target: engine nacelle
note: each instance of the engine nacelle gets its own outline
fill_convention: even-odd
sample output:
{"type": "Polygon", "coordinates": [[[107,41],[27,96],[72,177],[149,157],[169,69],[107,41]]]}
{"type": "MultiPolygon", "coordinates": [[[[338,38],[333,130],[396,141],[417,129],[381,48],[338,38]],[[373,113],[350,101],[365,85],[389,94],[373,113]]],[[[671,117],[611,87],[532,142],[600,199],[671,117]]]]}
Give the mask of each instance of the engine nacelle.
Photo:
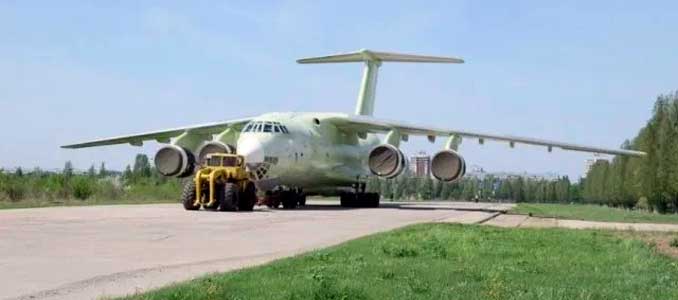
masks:
{"type": "Polygon", "coordinates": [[[434,155],[431,161],[431,172],[434,177],[440,181],[451,182],[457,181],[465,175],[466,167],[464,158],[453,150],[442,150],[434,155]]]}
{"type": "Polygon", "coordinates": [[[223,153],[232,154],[236,153],[236,149],[234,146],[217,141],[211,141],[203,144],[198,150],[197,163],[202,164],[206,158],[207,154],[218,153],[223,153]]]}
{"type": "Polygon", "coordinates": [[[159,173],[165,176],[184,177],[191,175],[193,172],[195,164],[195,159],[193,153],[186,149],[176,145],[166,145],[158,150],[154,159],[155,166],[159,173]]]}
{"type": "Polygon", "coordinates": [[[401,174],[407,166],[407,162],[404,155],[401,150],[389,144],[385,144],[374,147],[369,154],[368,163],[369,168],[372,173],[378,176],[388,178],[393,178],[401,174]]]}

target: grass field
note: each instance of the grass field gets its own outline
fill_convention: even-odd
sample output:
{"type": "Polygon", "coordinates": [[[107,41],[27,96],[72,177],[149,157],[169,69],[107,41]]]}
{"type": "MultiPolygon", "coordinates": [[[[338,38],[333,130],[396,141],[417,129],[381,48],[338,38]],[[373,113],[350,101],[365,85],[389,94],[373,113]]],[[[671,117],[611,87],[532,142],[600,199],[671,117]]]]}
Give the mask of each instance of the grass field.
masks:
{"type": "Polygon", "coordinates": [[[623,239],[615,232],[551,229],[507,229],[470,225],[438,224],[422,224],[350,241],[338,246],[248,269],[224,274],[217,274],[122,299],[563,299],[678,299],[678,261],[658,254],[644,242],[633,239],[623,239]]]}
{"type": "Polygon", "coordinates": [[[614,222],[651,223],[678,223],[678,214],[660,214],[634,210],[628,210],[617,208],[613,208],[605,206],[591,205],[567,204],[538,204],[520,203],[509,212],[519,214],[531,214],[540,217],[552,217],[564,219],[584,220],[614,222]]]}

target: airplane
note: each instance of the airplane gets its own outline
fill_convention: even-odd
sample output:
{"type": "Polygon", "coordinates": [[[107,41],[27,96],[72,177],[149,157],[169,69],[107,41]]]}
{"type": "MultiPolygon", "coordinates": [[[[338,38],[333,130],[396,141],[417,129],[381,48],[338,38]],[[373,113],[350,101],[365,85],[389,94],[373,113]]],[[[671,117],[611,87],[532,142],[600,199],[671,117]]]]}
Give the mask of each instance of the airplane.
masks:
{"type": "Polygon", "coordinates": [[[432,144],[438,137],[446,139],[444,147],[432,157],[430,168],[433,178],[445,182],[456,182],[466,174],[466,162],[457,149],[463,139],[476,139],[481,144],[488,140],[507,142],[512,149],[517,144],[544,146],[550,152],[555,148],[566,150],[616,155],[643,156],[644,152],[622,149],[609,149],[538,139],[414,125],[402,122],[374,118],[375,96],[379,68],[384,62],[464,64],[461,58],[391,53],[363,49],[355,52],[299,59],[299,64],[346,63],[364,63],[363,75],[354,114],[318,112],[274,112],[252,117],[101,139],[62,146],[69,149],[129,143],[134,146],[142,146],[145,141],[154,141],[164,144],[155,154],[154,163],[158,172],[166,177],[190,177],[199,164],[211,153],[236,153],[243,156],[253,181],[260,192],[281,197],[283,208],[293,208],[304,203],[306,195],[339,195],[341,206],[379,206],[379,194],[365,192],[365,183],[368,176],[395,178],[407,168],[407,159],[399,147],[412,136],[426,136],[432,144]]]}

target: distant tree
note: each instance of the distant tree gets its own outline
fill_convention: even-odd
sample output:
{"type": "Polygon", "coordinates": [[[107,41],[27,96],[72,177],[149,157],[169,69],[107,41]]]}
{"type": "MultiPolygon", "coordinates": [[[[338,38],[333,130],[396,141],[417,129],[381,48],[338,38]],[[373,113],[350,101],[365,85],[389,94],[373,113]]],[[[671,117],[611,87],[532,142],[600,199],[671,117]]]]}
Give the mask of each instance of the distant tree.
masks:
{"type": "Polygon", "coordinates": [[[99,174],[97,174],[101,177],[105,177],[109,174],[108,173],[105,166],[105,162],[101,162],[99,169],[99,174]]]}
{"type": "Polygon", "coordinates": [[[418,195],[421,200],[431,200],[433,197],[433,182],[431,178],[430,177],[426,177],[424,178],[420,178],[419,180],[418,195]]]}
{"type": "Polygon", "coordinates": [[[87,172],[87,176],[91,177],[95,177],[96,175],[96,170],[94,164],[92,164],[88,170],[87,172]]]}
{"type": "Polygon", "coordinates": [[[125,183],[129,184],[135,180],[134,175],[134,174],[130,165],[127,165],[122,175],[122,179],[123,179],[125,183]]]}
{"type": "Polygon", "coordinates": [[[132,172],[137,177],[143,178],[147,178],[151,177],[151,166],[148,157],[144,154],[137,154],[135,158],[135,160],[132,172]]]}
{"type": "Polygon", "coordinates": [[[15,172],[15,176],[19,177],[23,177],[23,171],[21,167],[17,167],[16,171],[15,172]]]}
{"type": "Polygon", "coordinates": [[[62,174],[67,178],[73,177],[74,171],[73,165],[71,161],[66,161],[63,169],[62,174]]]}

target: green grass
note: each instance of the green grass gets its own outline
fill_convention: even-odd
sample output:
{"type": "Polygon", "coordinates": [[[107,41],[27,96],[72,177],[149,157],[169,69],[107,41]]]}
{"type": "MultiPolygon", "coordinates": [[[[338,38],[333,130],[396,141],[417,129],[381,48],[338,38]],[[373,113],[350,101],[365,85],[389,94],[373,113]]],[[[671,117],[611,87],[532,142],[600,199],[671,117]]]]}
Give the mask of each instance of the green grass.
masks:
{"type": "Polygon", "coordinates": [[[520,203],[509,212],[519,214],[531,214],[540,217],[551,217],[565,219],[586,220],[595,221],[618,222],[645,223],[678,223],[678,214],[661,214],[635,210],[629,210],[604,206],[592,205],[568,204],[536,204],[520,203]]]}
{"type": "Polygon", "coordinates": [[[121,299],[377,299],[678,299],[678,264],[675,260],[659,254],[640,240],[624,239],[612,232],[554,229],[505,229],[486,226],[445,224],[423,224],[358,239],[330,248],[256,267],[228,273],[212,275],[121,299]]]}

